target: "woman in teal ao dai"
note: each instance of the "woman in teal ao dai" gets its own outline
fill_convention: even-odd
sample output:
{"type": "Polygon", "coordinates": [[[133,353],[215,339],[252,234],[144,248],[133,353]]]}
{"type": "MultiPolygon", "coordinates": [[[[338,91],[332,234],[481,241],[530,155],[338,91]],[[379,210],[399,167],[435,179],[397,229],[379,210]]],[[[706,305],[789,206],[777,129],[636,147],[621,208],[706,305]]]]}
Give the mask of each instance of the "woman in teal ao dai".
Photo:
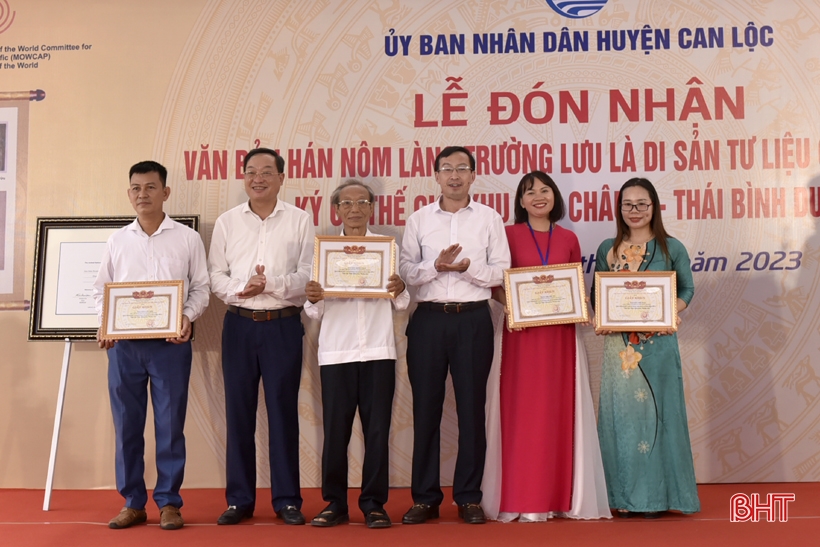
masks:
{"type": "MultiPolygon", "coordinates": [[[[684,397],[680,354],[677,334],[600,332],[605,335],[598,423],[598,430],[610,505],[624,518],[640,511],[647,518],[653,518],[670,509],[692,514],[700,510],[695,479],[684,397]]],[[[618,196],[617,237],[602,242],[597,251],[595,271],[676,271],[677,281],[678,312],[686,308],[695,292],[689,257],[685,248],[677,239],[669,237],[663,227],[657,191],[648,180],[635,178],[625,182],[618,196]]]]}

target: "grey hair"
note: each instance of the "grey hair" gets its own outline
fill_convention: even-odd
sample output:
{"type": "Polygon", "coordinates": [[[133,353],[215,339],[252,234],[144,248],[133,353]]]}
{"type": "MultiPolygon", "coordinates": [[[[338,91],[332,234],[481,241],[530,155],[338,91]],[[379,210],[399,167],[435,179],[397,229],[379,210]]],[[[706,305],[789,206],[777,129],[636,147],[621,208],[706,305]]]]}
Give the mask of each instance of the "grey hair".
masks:
{"type": "Polygon", "coordinates": [[[343,189],[352,186],[359,186],[365,189],[369,195],[369,200],[372,204],[375,200],[375,196],[374,192],[370,186],[356,179],[348,179],[339,185],[333,192],[331,196],[331,204],[338,205],[340,200],[340,194],[343,189]]]}

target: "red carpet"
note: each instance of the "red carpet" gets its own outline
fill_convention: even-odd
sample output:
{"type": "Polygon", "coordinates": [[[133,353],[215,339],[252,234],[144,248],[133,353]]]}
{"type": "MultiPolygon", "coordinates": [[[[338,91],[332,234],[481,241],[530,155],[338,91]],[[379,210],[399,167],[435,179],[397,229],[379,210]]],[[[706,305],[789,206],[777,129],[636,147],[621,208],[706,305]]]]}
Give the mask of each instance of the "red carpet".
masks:
{"type": "MultiPolygon", "coordinates": [[[[42,512],[43,490],[0,490],[0,504],[3,510],[0,520],[0,547],[54,546],[183,547],[278,545],[341,547],[364,546],[479,546],[483,545],[530,546],[592,545],[596,547],[628,545],[723,547],[730,545],[815,546],[820,540],[820,483],[788,483],[782,484],[705,485],[699,487],[702,512],[689,516],[674,514],[650,521],[641,518],[588,521],[551,520],[547,523],[467,525],[459,522],[447,490],[441,518],[432,524],[409,526],[396,525],[387,530],[369,530],[363,524],[363,518],[356,505],[357,490],[351,490],[351,524],[322,530],[309,526],[286,526],[276,519],[269,502],[270,490],[260,490],[255,518],[236,526],[216,526],[215,521],[225,507],[223,490],[183,490],[185,527],[177,531],[163,531],[158,526],[158,510],[152,505],[148,507],[150,523],[125,530],[109,530],[106,523],[122,507],[122,499],[115,491],[54,491],[50,512],[42,512]],[[789,505],[788,522],[730,523],[729,518],[729,498],[739,491],[747,494],[794,493],[797,499],[789,505]]],[[[411,504],[409,489],[394,489],[387,508],[395,524],[411,504]]],[[[303,489],[305,515],[309,520],[324,507],[319,489],[303,489]]]]}

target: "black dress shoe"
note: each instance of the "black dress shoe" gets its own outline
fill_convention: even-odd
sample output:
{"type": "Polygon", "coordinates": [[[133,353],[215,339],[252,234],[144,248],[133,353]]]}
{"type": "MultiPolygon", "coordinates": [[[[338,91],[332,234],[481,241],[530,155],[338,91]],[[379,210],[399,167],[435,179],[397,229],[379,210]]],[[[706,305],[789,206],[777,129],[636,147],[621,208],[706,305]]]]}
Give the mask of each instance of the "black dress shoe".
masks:
{"type": "Polygon", "coordinates": [[[305,519],[303,514],[296,506],[288,505],[276,512],[277,517],[282,519],[286,525],[305,525],[305,519]]]}
{"type": "Polygon", "coordinates": [[[475,503],[467,503],[458,507],[458,516],[463,519],[466,524],[482,524],[486,523],[485,515],[480,505],[475,503]]]}
{"type": "Polygon", "coordinates": [[[227,510],[218,518],[217,523],[219,525],[234,525],[239,523],[243,520],[252,518],[253,514],[253,509],[242,509],[235,506],[229,506],[227,510]]]}
{"type": "Polygon", "coordinates": [[[405,514],[402,519],[402,524],[421,524],[426,522],[427,520],[437,518],[439,517],[439,507],[425,504],[414,504],[405,514]]]}
{"type": "Polygon", "coordinates": [[[646,519],[660,519],[663,514],[663,512],[644,512],[643,514],[643,518],[646,519]]]}
{"type": "Polygon", "coordinates": [[[343,510],[331,504],[330,504],[310,521],[312,526],[323,527],[330,527],[344,523],[349,522],[349,514],[347,510],[343,510]]]}
{"type": "Polygon", "coordinates": [[[631,518],[636,515],[635,514],[635,513],[628,511],[629,510],[618,509],[616,512],[619,518],[631,518]]]}

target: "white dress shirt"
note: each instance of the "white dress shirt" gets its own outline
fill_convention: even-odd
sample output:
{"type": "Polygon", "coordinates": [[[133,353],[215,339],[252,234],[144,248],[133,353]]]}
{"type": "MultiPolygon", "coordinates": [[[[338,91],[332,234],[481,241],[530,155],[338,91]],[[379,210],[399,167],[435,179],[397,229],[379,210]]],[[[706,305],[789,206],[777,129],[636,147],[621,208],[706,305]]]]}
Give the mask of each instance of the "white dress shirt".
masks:
{"type": "Polygon", "coordinates": [[[438,200],[418,210],[408,218],[402,244],[400,273],[405,281],[417,288],[416,300],[436,302],[470,302],[490,299],[492,288],[503,284],[503,271],[511,266],[510,251],[501,217],[495,210],[471,199],[467,206],[454,213],[443,211],[438,200]],[[462,251],[454,261],[470,258],[470,265],[465,272],[437,272],[434,264],[441,251],[456,243],[462,245],[462,251]]]}
{"type": "MultiPolygon", "coordinates": [[[[305,312],[308,317],[322,321],[319,337],[318,362],[320,366],[344,363],[361,362],[388,359],[397,359],[396,355],[392,308],[403,310],[408,307],[410,300],[409,291],[406,289],[394,299],[378,298],[326,298],[314,304],[306,300],[305,312]]],[[[366,236],[374,236],[368,229],[366,236]]]]}
{"type": "Polygon", "coordinates": [[[150,236],[144,232],[137,219],[109,236],[93,290],[98,317],[101,322],[105,287],[108,282],[163,281],[184,280],[184,297],[183,313],[193,322],[203,314],[209,303],[209,282],[203,242],[198,233],[184,225],[173,220],[166,214],[158,229],[150,236]]]}
{"type": "Polygon", "coordinates": [[[310,215],[279,198],[273,212],[266,219],[261,219],[246,202],[225,212],[217,218],[212,237],[208,264],[212,292],[227,304],[256,310],[279,309],[291,306],[301,306],[304,302],[304,287],[309,280],[312,267],[314,244],[314,230],[310,215]],[[246,285],[249,279],[256,274],[256,265],[265,265],[266,285],[262,293],[254,297],[243,299],[236,296],[246,285]]]}

